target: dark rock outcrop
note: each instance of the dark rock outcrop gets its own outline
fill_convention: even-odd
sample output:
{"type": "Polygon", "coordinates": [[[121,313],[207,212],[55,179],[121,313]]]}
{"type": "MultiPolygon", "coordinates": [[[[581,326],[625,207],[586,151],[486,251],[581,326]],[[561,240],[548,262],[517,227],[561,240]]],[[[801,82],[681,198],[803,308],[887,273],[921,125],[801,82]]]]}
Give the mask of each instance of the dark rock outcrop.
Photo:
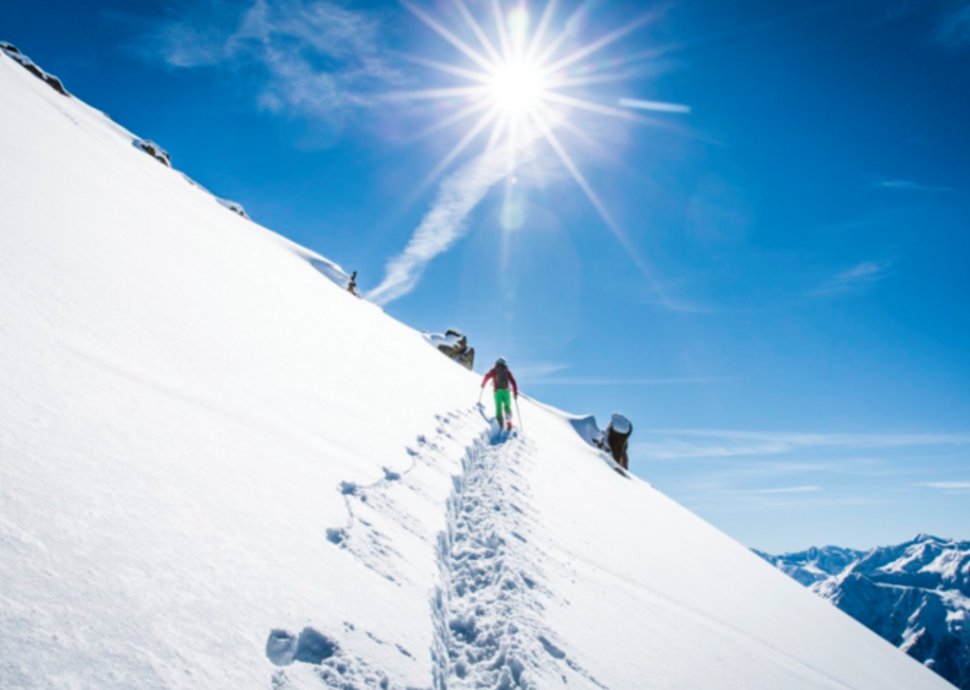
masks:
{"type": "Polygon", "coordinates": [[[444,354],[468,369],[472,369],[474,365],[475,349],[468,346],[466,335],[455,329],[448,329],[445,334],[424,333],[426,340],[444,354]]]}
{"type": "Polygon", "coordinates": [[[224,207],[244,218],[249,220],[249,216],[242,204],[227,199],[217,198],[217,201],[224,207]]]}
{"type": "Polygon", "coordinates": [[[167,151],[166,151],[156,143],[150,140],[139,139],[137,137],[132,143],[137,148],[147,153],[160,162],[168,167],[172,167],[170,157],[167,151]]]}
{"type": "Polygon", "coordinates": [[[32,74],[46,83],[57,92],[65,96],[70,96],[60,79],[42,69],[14,45],[5,41],[0,41],[0,51],[20,64],[32,74]]]}

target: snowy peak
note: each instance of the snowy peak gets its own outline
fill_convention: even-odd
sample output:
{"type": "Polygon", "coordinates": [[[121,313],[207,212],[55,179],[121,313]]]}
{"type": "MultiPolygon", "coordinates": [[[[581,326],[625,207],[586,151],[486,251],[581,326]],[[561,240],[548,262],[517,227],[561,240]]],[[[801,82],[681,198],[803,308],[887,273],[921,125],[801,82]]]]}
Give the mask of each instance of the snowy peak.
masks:
{"type": "Polygon", "coordinates": [[[802,584],[807,586],[843,572],[849,565],[857,562],[864,552],[851,549],[833,546],[813,547],[803,551],[788,553],[776,556],[755,550],[757,554],[802,584]]]}
{"type": "Polygon", "coordinates": [[[950,540],[922,534],[912,540],[896,546],[879,547],[868,552],[856,565],[856,570],[876,582],[920,587],[926,589],[938,589],[955,590],[970,598],[970,542],[950,540]]]}
{"type": "Polygon", "coordinates": [[[970,597],[967,590],[970,577],[970,542],[944,539],[921,533],[913,539],[898,545],[880,547],[865,551],[827,547],[777,556],[759,553],[765,559],[914,658],[920,661],[960,688],[970,688],[970,597]]]}

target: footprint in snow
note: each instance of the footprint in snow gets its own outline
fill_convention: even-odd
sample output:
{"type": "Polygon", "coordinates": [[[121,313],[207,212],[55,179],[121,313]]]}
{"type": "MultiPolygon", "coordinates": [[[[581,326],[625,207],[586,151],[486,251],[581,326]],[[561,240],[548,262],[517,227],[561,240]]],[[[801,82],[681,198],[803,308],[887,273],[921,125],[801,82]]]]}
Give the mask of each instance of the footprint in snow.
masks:
{"type": "Polygon", "coordinates": [[[299,636],[281,629],[275,629],[270,632],[266,644],[266,655],[271,662],[278,666],[286,666],[298,661],[313,664],[319,664],[334,655],[339,649],[336,643],[326,636],[310,627],[305,627],[299,636]]]}

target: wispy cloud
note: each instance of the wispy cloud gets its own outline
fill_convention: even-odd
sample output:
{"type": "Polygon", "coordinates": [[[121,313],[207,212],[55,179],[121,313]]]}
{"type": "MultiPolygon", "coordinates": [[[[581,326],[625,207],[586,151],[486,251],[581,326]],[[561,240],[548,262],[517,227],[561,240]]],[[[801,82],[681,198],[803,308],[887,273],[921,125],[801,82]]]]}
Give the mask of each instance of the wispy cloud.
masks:
{"type": "Polygon", "coordinates": [[[965,0],[961,2],[953,2],[942,12],[936,31],[936,37],[940,44],[951,50],[957,50],[970,47],[970,3],[965,0]]]}
{"type": "Polygon", "coordinates": [[[708,314],[713,313],[714,309],[709,305],[699,303],[664,294],[662,298],[655,295],[649,295],[638,301],[643,304],[661,307],[667,311],[678,314],[708,314]]]}
{"type": "MultiPolygon", "coordinates": [[[[757,456],[745,461],[731,463],[729,468],[722,473],[724,477],[734,479],[742,478],[758,480],[774,477],[780,478],[795,475],[837,475],[846,477],[885,478],[911,477],[924,474],[922,468],[913,466],[899,467],[883,458],[857,457],[840,451],[844,449],[835,448],[838,455],[837,459],[806,461],[797,459],[788,454],[757,456]]],[[[717,472],[707,473],[714,477],[721,476],[717,472]]]]}
{"type": "Polygon", "coordinates": [[[515,371],[518,379],[532,381],[556,374],[570,368],[568,364],[552,362],[528,362],[524,364],[516,364],[515,371]]]}
{"type": "Polygon", "coordinates": [[[835,275],[813,291],[812,295],[827,297],[840,295],[863,289],[872,285],[886,277],[891,267],[891,263],[887,261],[864,261],[835,275]]]}
{"type": "Polygon", "coordinates": [[[620,107],[660,112],[683,114],[687,114],[691,112],[691,108],[687,105],[656,101],[626,98],[620,98],[618,104],[620,107]]]}
{"type": "Polygon", "coordinates": [[[259,105],[272,111],[310,117],[332,124],[340,124],[357,108],[375,104],[378,92],[398,76],[384,56],[380,38],[384,25],[384,18],[375,12],[352,11],[326,0],[255,0],[249,3],[236,4],[222,0],[177,3],[166,21],[152,23],[139,37],[137,51],[150,58],[179,69],[220,67],[251,71],[259,84],[256,95],[259,105]]]}
{"type": "Polygon", "coordinates": [[[884,13],[884,19],[888,21],[909,21],[911,25],[918,25],[912,21],[914,17],[925,20],[930,28],[930,38],[942,48],[952,51],[958,51],[970,47],[970,0],[897,0],[896,2],[880,3],[880,8],[884,13]]]}
{"type": "Polygon", "coordinates": [[[808,450],[849,450],[957,445],[970,444],[970,433],[931,434],[927,433],[896,434],[890,433],[813,433],[689,429],[685,430],[650,430],[643,433],[651,440],[634,444],[637,453],[655,460],[707,459],[768,456],[777,456],[808,450]]]}
{"type": "Polygon", "coordinates": [[[870,188],[874,189],[921,192],[951,192],[956,190],[953,187],[928,185],[911,180],[895,178],[882,178],[871,183],[870,188]]]}
{"type": "Polygon", "coordinates": [[[932,481],[928,482],[920,482],[913,485],[917,487],[927,488],[945,491],[970,491],[970,481],[932,481]]]}
{"type": "Polygon", "coordinates": [[[700,385],[735,381],[736,379],[729,377],[659,377],[647,378],[631,377],[627,378],[621,377],[558,377],[554,379],[531,380],[532,385],[561,385],[584,386],[648,386],[696,384],[700,385]]]}
{"type": "Polygon", "coordinates": [[[414,289],[429,262],[452,246],[466,231],[466,222],[469,215],[493,186],[509,174],[509,152],[502,147],[481,154],[460,168],[442,182],[431,208],[425,215],[403,251],[388,261],[383,281],[366,295],[368,299],[382,305],[402,297],[414,289]]]}
{"type": "Polygon", "coordinates": [[[818,485],[800,485],[796,486],[775,487],[750,490],[750,493],[765,495],[794,494],[814,493],[822,491],[822,487],[818,485]]]}
{"type": "Polygon", "coordinates": [[[766,510],[807,510],[817,515],[819,510],[831,508],[886,505],[893,503],[891,499],[872,496],[851,495],[847,496],[831,496],[827,493],[812,493],[774,496],[753,494],[749,492],[727,492],[721,493],[714,492],[684,498],[684,504],[695,511],[714,510],[736,513],[755,512],[763,515],[766,510]]]}

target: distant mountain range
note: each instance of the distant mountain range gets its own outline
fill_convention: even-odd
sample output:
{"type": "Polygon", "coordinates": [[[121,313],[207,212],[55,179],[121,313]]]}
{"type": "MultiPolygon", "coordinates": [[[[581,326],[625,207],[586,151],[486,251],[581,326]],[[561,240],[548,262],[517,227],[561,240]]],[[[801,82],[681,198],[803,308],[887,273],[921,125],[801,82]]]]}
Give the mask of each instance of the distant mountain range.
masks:
{"type": "Polygon", "coordinates": [[[866,551],[830,546],[779,555],[754,552],[799,582],[833,603],[839,608],[961,689],[970,690],[970,541],[957,541],[921,534],[912,540],[895,546],[879,547],[866,551]]]}

